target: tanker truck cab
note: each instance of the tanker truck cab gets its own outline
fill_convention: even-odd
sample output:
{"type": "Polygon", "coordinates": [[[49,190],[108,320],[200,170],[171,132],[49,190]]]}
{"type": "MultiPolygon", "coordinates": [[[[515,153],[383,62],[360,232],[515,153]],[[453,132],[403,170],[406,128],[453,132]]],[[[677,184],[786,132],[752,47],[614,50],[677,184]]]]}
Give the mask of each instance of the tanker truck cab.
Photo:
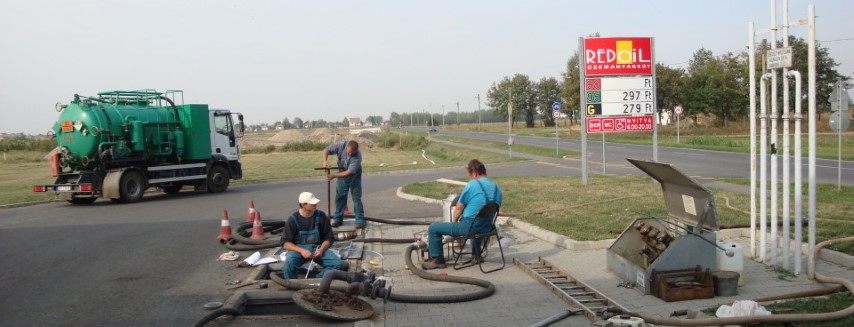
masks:
{"type": "Polygon", "coordinates": [[[157,188],[168,194],[178,193],[186,186],[214,193],[226,191],[232,179],[242,179],[238,139],[244,135],[243,115],[226,109],[210,109],[204,104],[183,104],[183,93],[179,91],[158,92],[150,90],[137,91],[111,91],[98,93],[97,97],[75,96],[72,102],[66,105],[58,103],[56,109],[61,115],[52,130],[57,140],[57,147],[50,156],[52,172],[56,179],[54,184],[33,186],[34,192],[54,192],[61,198],[75,204],[89,204],[100,198],[108,198],[116,202],[136,202],[142,199],[146,189],[157,188]]]}

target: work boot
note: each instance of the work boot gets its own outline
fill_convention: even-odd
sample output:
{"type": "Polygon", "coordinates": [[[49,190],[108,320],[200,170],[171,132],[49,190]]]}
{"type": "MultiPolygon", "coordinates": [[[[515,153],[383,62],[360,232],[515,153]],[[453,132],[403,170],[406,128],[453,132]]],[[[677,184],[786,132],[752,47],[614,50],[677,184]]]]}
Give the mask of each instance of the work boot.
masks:
{"type": "Polygon", "coordinates": [[[331,226],[334,227],[338,227],[342,225],[342,221],[337,220],[333,219],[331,222],[331,226]]]}
{"type": "Polygon", "coordinates": [[[365,229],[367,225],[363,222],[364,223],[355,223],[355,228],[360,229],[365,229]]]}
{"type": "Polygon", "coordinates": [[[424,270],[439,269],[448,267],[443,257],[437,257],[433,258],[430,258],[421,265],[424,270]]]}

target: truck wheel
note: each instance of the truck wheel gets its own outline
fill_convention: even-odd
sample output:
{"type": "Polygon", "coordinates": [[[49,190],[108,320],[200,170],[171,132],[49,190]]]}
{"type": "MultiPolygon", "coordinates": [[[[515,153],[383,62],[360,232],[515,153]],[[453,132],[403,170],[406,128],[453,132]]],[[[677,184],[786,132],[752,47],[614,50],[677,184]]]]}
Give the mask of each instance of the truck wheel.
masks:
{"type": "Polygon", "coordinates": [[[180,192],[183,187],[183,185],[174,185],[170,186],[162,187],[163,192],[167,194],[176,194],[180,192]]]}
{"type": "Polygon", "coordinates": [[[209,192],[214,193],[221,192],[225,191],[228,187],[230,182],[229,173],[227,169],[221,165],[215,165],[211,167],[208,173],[207,186],[209,192]]]}
{"type": "Polygon", "coordinates": [[[119,188],[120,198],[121,202],[128,203],[136,202],[142,199],[145,190],[145,186],[142,175],[138,172],[134,170],[129,170],[124,172],[121,178],[119,188]]]}
{"type": "Polygon", "coordinates": [[[91,198],[73,198],[67,201],[70,203],[77,205],[86,204],[91,204],[93,203],[98,199],[93,197],[91,198]]]}

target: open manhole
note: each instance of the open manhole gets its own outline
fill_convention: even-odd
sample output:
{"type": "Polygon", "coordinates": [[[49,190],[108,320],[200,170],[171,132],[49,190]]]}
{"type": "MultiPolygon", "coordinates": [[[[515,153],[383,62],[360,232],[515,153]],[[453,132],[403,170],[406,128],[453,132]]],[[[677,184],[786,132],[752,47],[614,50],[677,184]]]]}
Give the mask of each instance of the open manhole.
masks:
{"type": "Polygon", "coordinates": [[[279,316],[286,315],[291,316],[295,315],[308,316],[315,316],[294,303],[293,296],[295,292],[291,291],[278,291],[276,292],[243,292],[238,294],[231,307],[241,312],[243,317],[250,316],[279,316]]]}

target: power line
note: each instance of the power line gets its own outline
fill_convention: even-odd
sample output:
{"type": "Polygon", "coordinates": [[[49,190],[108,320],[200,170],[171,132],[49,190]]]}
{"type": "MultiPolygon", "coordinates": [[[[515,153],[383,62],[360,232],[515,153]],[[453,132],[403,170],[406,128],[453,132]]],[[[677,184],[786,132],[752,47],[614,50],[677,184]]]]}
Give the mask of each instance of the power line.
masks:
{"type": "Polygon", "coordinates": [[[847,41],[854,40],[854,37],[850,37],[852,38],[846,38],[830,40],[825,41],[819,40],[819,42],[826,43],[841,41],[847,41]]]}

